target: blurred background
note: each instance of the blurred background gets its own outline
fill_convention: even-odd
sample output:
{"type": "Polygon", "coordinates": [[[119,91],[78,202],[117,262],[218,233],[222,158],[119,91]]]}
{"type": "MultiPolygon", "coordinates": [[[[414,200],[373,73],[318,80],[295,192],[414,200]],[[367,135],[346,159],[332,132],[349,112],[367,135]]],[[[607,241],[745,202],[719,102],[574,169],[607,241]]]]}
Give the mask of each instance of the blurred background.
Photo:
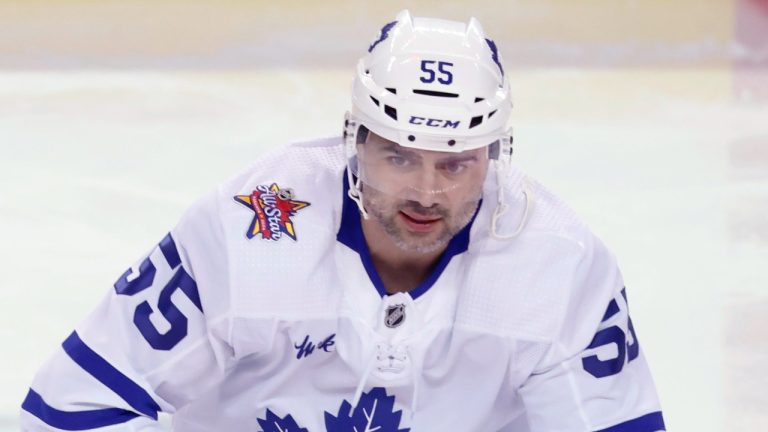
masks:
{"type": "Polygon", "coordinates": [[[617,254],[627,283],[634,324],[654,375],[670,431],[768,431],[768,235],[768,0],[645,0],[369,1],[119,0],[0,0],[0,432],[18,430],[16,415],[36,370],[107,291],[118,276],[166,233],[193,200],[270,148],[292,141],[339,134],[355,62],[381,28],[404,7],[416,14],[464,21],[475,15],[499,46],[515,95],[516,163],[569,202],[617,254]]]}

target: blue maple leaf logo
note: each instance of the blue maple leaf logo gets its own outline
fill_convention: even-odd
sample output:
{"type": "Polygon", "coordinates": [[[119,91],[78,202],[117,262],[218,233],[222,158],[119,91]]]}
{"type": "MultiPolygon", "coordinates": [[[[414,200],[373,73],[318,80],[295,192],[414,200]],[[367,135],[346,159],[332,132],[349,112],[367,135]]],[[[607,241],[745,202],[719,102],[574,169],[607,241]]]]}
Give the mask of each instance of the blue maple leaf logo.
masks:
{"type": "Polygon", "coordinates": [[[291,415],[281,418],[274,414],[271,410],[267,409],[266,414],[266,418],[262,420],[257,418],[257,421],[263,432],[308,432],[306,428],[301,428],[296,422],[291,415]]]}
{"type": "Polygon", "coordinates": [[[357,406],[353,408],[345,399],[339,409],[337,417],[325,411],[325,424],[327,432],[409,432],[411,429],[399,429],[402,411],[394,411],[395,396],[388,396],[384,388],[376,387],[367,393],[363,393],[357,406]]]}

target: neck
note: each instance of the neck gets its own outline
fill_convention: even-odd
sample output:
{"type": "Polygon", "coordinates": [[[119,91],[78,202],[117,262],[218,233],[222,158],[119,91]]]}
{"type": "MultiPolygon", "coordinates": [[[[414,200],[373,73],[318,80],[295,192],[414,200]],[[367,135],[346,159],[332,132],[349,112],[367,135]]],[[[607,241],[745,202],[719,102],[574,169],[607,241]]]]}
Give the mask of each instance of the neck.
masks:
{"type": "Polygon", "coordinates": [[[375,267],[388,293],[407,292],[415,288],[426,279],[434,268],[446,248],[445,247],[429,253],[420,253],[401,249],[390,237],[376,221],[362,219],[362,225],[363,233],[375,267]]]}

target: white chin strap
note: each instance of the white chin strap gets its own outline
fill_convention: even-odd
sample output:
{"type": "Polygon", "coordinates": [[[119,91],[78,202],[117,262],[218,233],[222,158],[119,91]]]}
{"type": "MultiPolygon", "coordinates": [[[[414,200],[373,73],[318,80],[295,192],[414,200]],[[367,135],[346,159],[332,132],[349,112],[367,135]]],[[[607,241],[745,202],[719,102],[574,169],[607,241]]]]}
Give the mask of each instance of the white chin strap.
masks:
{"type": "Polygon", "coordinates": [[[347,175],[349,186],[347,193],[348,197],[354,201],[357,205],[362,217],[366,220],[370,218],[363,204],[362,192],[360,188],[362,184],[360,177],[355,177],[352,173],[352,169],[348,165],[347,170],[347,175]]]}
{"type": "Polygon", "coordinates": [[[491,234],[495,239],[502,240],[511,240],[517,237],[521,233],[525,226],[528,219],[529,213],[533,205],[533,194],[525,177],[522,181],[522,192],[525,197],[525,207],[520,221],[517,228],[513,233],[505,235],[500,234],[498,228],[498,221],[507,211],[509,206],[506,204],[503,185],[510,166],[502,162],[497,164],[497,185],[498,189],[497,198],[497,205],[491,217],[491,234]]]}

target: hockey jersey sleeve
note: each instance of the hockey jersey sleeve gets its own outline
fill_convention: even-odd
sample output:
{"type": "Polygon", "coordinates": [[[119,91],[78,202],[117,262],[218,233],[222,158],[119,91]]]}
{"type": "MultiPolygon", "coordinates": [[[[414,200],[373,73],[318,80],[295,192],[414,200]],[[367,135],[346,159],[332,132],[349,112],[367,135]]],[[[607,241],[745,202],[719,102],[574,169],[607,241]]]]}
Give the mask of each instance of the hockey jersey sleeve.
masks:
{"type": "Polygon", "coordinates": [[[558,336],[520,390],[526,409],[531,432],[653,432],[666,430],[654,385],[647,363],[641,350],[629,312],[626,291],[614,257],[596,238],[587,246],[558,336]]]}
{"type": "Polygon", "coordinates": [[[215,193],[193,205],[174,229],[116,281],[98,307],[67,338],[36,375],[22,406],[20,417],[22,431],[90,430],[109,431],[149,431],[162,430],[156,420],[160,411],[172,413],[221,380],[231,357],[231,345],[229,341],[227,258],[221,224],[217,214],[215,193]]]}

